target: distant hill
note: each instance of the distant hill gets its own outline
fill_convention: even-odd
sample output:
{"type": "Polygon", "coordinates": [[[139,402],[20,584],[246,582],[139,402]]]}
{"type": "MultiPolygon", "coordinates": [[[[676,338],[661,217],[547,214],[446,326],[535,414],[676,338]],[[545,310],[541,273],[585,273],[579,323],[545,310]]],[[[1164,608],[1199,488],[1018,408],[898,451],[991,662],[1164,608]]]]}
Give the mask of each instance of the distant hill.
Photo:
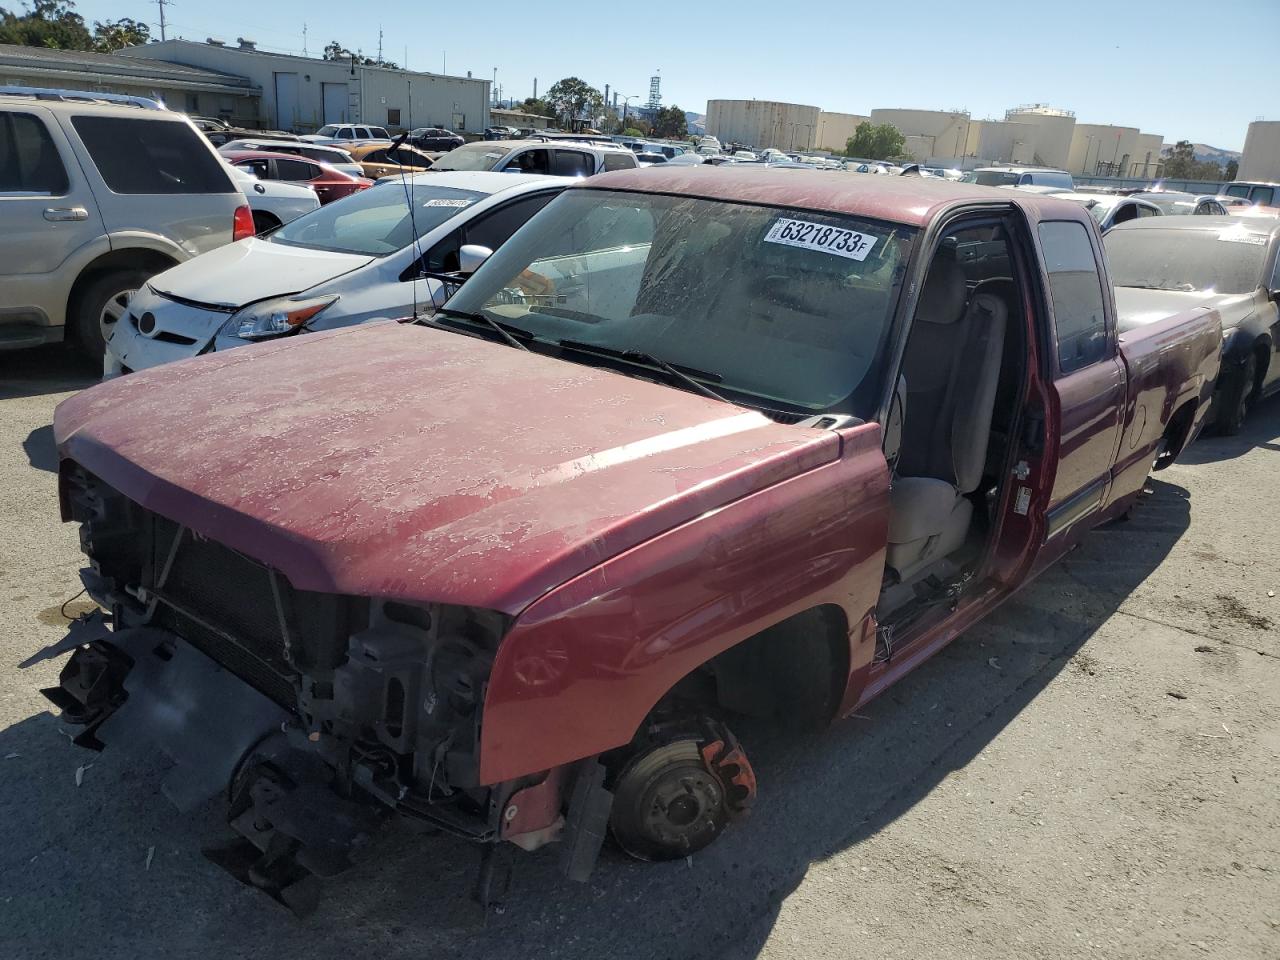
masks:
{"type": "MultiPolygon", "coordinates": [[[[1239,162],[1242,155],[1240,151],[1227,150],[1196,142],[1193,146],[1194,159],[1199,162],[1210,162],[1224,168],[1228,162],[1234,160],[1239,162]]],[[[1161,151],[1166,153],[1172,150],[1173,144],[1165,143],[1161,151]]]]}
{"type": "Polygon", "coordinates": [[[688,126],[689,132],[696,135],[702,135],[706,133],[706,115],[690,111],[686,111],[685,114],[688,126]]]}

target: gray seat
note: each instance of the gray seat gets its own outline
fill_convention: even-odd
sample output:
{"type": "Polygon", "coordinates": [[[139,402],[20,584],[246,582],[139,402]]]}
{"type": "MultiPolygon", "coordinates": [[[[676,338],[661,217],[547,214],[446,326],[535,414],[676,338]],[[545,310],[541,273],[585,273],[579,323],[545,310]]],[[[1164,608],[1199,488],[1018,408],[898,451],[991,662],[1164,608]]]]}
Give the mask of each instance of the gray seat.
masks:
{"type": "Polygon", "coordinates": [[[887,564],[905,582],[935,561],[957,550],[965,541],[972,518],[973,505],[966,495],[978,489],[982,480],[1000,371],[1008,309],[1000,297],[982,292],[968,298],[964,275],[954,261],[943,255],[932,264],[921,295],[903,363],[906,394],[899,459],[892,487],[887,564]]]}

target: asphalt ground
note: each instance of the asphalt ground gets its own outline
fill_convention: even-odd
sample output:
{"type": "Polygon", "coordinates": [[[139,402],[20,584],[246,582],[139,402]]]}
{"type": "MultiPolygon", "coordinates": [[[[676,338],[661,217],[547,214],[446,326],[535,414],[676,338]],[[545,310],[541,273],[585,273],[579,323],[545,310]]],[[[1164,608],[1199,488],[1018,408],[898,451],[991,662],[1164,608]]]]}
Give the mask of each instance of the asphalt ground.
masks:
{"type": "Polygon", "coordinates": [[[97,756],[75,748],[37,690],[56,681],[57,662],[19,672],[15,663],[62,635],[63,603],[79,590],[77,531],[58,522],[50,422],[57,401],[94,381],[94,371],[60,348],[0,356],[0,958],[192,958],[510,957],[1229,958],[1280,958],[1280,398],[1261,405],[1241,437],[1201,439],[1174,468],[1156,475],[1133,520],[1091,533],[1081,548],[864,711],[821,735],[800,740],[744,731],[762,787],[754,816],[688,863],[638,864],[607,848],[590,884],[562,881],[553,848],[516,858],[506,909],[485,916],[470,900],[477,850],[442,836],[398,837],[382,857],[328,884],[319,913],[304,922],[207,861],[200,849],[227,837],[217,805],[178,815],[158,791],[159,767],[108,751],[97,756]]]}

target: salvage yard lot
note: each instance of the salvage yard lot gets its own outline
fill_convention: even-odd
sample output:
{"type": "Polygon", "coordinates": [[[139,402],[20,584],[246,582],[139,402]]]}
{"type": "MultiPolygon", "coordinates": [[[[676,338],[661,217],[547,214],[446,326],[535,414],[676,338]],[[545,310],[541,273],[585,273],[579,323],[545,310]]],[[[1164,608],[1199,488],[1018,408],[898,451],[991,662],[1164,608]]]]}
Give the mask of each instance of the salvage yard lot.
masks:
{"type": "Polygon", "coordinates": [[[644,865],[607,850],[592,883],[581,887],[558,878],[554,847],[517,861],[509,905],[486,922],[469,899],[478,852],[436,835],[397,843],[379,866],[367,865],[329,884],[319,913],[302,922],[204,860],[199,847],[223,837],[216,806],[179,816],[159,793],[155,766],[111,751],[96,757],[72,746],[36,689],[56,681],[56,662],[19,672],[15,663],[61,636],[61,603],[79,590],[76,529],[58,522],[50,419],[55,403],[95,378],[63,350],[0,354],[0,824],[0,957],[189,957],[814,957],[1276,957],[1280,943],[1280,398],[1261,404],[1240,437],[1203,440],[1155,480],[1132,521],[1093,532],[1076,552],[864,712],[822,736],[796,741],[744,728],[763,789],[753,818],[687,864],[644,865]]]}

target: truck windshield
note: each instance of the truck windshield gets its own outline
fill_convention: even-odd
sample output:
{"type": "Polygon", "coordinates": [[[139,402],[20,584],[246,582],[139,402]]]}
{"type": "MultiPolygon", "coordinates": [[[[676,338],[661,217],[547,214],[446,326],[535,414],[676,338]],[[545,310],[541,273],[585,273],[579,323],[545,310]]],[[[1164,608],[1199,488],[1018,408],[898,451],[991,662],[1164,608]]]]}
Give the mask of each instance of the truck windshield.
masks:
{"type": "Polygon", "coordinates": [[[603,355],[644,354],[692,372],[720,394],[736,393],[765,407],[775,402],[804,411],[839,411],[867,417],[876,400],[879,364],[915,232],[911,227],[838,215],[675,196],[574,189],[556,199],[511,238],[449,302],[445,314],[513,327],[532,335],[535,349],[568,341],[575,347],[562,353],[566,360],[592,362],[584,347],[598,347],[603,355]]]}
{"type": "Polygon", "coordinates": [[[1250,293],[1260,285],[1263,265],[1267,251],[1267,238],[1238,225],[1220,230],[1153,229],[1124,229],[1110,231],[1103,237],[1113,283],[1117,286],[1179,291],[1200,291],[1228,294],[1250,293]]]}
{"type": "Polygon", "coordinates": [[[979,170],[967,172],[964,176],[962,181],[985,186],[995,186],[1014,185],[1018,184],[1020,176],[1017,172],[979,170]]]}
{"type": "Polygon", "coordinates": [[[286,224],[265,238],[267,242],[319,250],[382,257],[401,250],[413,241],[415,232],[420,237],[485,197],[484,193],[428,184],[416,180],[406,183],[395,181],[384,183],[313,211],[286,224]],[[407,196],[411,192],[414,208],[411,218],[407,196]]]}

